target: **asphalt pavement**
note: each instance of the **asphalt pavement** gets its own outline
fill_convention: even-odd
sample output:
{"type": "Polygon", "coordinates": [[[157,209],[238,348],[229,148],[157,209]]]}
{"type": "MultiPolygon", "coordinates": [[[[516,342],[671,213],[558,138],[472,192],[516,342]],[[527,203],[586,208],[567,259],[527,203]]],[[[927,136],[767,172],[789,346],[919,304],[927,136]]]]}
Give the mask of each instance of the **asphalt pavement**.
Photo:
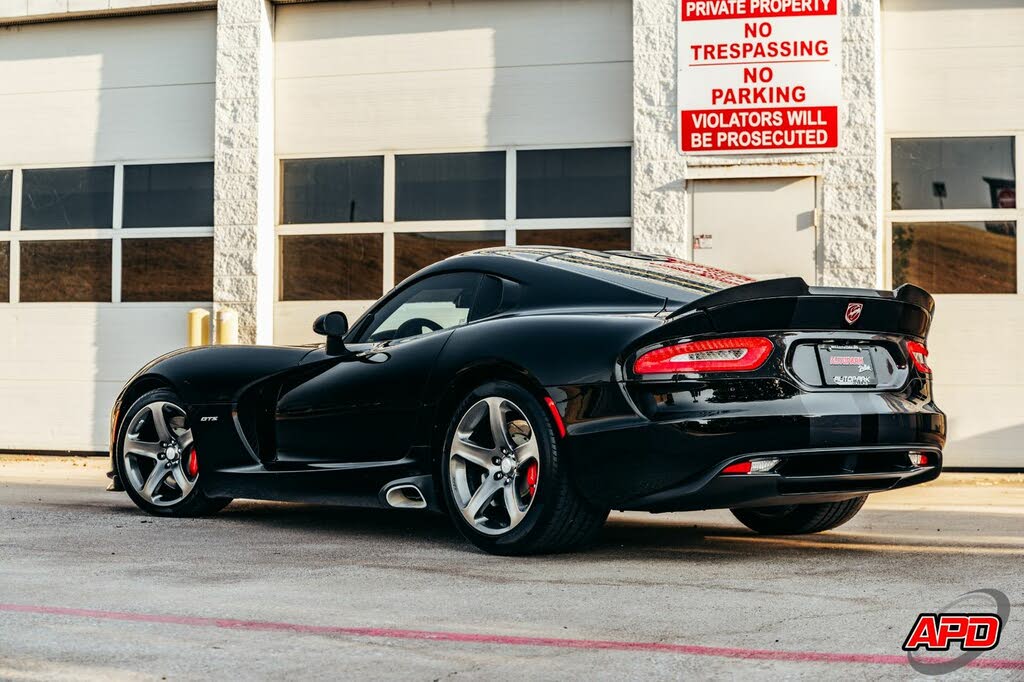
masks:
{"type": "Polygon", "coordinates": [[[909,679],[922,676],[909,667],[900,647],[919,613],[936,611],[966,592],[991,587],[1009,596],[1011,612],[998,647],[944,679],[1024,679],[1024,475],[946,474],[933,484],[873,496],[855,520],[835,531],[812,536],[771,538],[754,535],[723,511],[663,515],[613,514],[597,546],[580,554],[515,559],[487,556],[463,542],[444,517],[414,512],[387,512],[239,501],[211,519],[158,519],[141,514],[123,494],[105,493],[102,458],[31,458],[0,456],[0,680],[353,679],[751,679],[909,679]]]}

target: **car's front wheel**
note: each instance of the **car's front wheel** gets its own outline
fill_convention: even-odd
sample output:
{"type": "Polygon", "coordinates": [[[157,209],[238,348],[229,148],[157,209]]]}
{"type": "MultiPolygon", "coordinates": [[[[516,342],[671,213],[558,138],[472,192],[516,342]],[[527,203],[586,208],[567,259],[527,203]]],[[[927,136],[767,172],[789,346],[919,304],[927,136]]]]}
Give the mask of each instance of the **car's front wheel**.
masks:
{"type": "Polygon", "coordinates": [[[120,478],[129,496],[138,507],[151,514],[161,516],[199,516],[217,512],[232,501],[228,498],[211,498],[204,493],[200,481],[201,469],[186,411],[177,395],[168,389],[156,389],[145,394],[129,407],[118,429],[115,461],[120,478]]]}
{"type": "Polygon", "coordinates": [[[576,490],[569,477],[568,465],[562,457],[552,419],[529,391],[514,383],[498,381],[482,385],[467,395],[455,411],[445,441],[441,470],[444,497],[452,519],[464,536],[484,551],[508,556],[564,551],[583,546],[599,534],[609,510],[592,507],[576,490]]]}
{"type": "Polygon", "coordinates": [[[851,520],[860,510],[867,499],[866,495],[838,502],[815,503],[753,508],[739,508],[731,510],[735,517],[750,529],[762,534],[775,535],[809,534],[833,529],[851,520]]]}

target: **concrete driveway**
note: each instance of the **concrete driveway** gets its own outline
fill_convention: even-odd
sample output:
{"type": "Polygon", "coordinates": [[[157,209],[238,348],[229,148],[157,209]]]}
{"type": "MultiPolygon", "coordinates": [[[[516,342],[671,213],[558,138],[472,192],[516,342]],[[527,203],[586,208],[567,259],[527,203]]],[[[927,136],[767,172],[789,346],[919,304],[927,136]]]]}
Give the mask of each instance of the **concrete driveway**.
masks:
{"type": "Polygon", "coordinates": [[[935,611],[972,589],[995,588],[1009,595],[1012,609],[1000,645],[948,679],[1024,679],[1024,477],[948,474],[931,485],[874,496],[856,520],[837,530],[816,536],[769,538],[753,535],[724,512],[613,515],[598,546],[583,554],[517,559],[484,556],[459,539],[444,518],[422,514],[366,511],[237,501],[215,518],[178,520],[146,517],[122,494],[105,493],[102,459],[0,457],[0,679],[266,679],[271,678],[533,679],[734,678],[750,677],[900,679],[916,677],[900,647],[919,612],[935,611]]]}

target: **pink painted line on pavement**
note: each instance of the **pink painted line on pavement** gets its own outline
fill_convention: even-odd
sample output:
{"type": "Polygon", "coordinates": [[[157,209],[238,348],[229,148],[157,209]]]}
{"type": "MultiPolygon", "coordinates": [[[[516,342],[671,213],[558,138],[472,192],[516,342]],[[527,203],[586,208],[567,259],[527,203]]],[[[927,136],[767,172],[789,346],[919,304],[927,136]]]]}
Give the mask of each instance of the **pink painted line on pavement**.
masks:
{"type": "MultiPolygon", "coordinates": [[[[198,617],[0,603],[0,612],[76,617],[94,619],[256,631],[290,632],[302,634],[448,642],[591,650],[635,651],[754,660],[889,665],[907,665],[907,657],[903,655],[836,653],[806,651],[766,650],[651,642],[537,637],[371,627],[344,627],[221,618],[198,617]]],[[[972,661],[967,667],[978,668],[1024,670],[1024,660],[992,659],[983,656],[972,661]]],[[[916,660],[928,663],[936,663],[946,659],[920,657],[916,660]]]]}

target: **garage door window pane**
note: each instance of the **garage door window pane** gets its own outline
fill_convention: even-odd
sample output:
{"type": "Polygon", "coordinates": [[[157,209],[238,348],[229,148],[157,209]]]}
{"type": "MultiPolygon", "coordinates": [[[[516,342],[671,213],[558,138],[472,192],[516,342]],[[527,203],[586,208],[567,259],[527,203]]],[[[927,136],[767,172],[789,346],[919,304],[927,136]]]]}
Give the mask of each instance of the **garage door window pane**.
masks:
{"type": "Polygon", "coordinates": [[[408,220],[503,219],[505,214],[505,152],[475,152],[473,153],[406,155],[396,157],[396,220],[408,220]]]}
{"type": "Polygon", "coordinates": [[[114,167],[93,167],[88,168],[37,169],[23,170],[22,207],[21,229],[31,230],[36,229],[107,228],[112,228],[114,167]]]}
{"type": "Polygon", "coordinates": [[[518,245],[536,246],[547,245],[604,251],[609,250],[630,250],[630,228],[598,228],[594,229],[584,228],[585,229],[527,230],[519,230],[516,234],[516,241],[518,245]]]}
{"type": "Polygon", "coordinates": [[[170,227],[213,226],[213,163],[185,163],[177,164],[130,165],[124,167],[123,227],[170,227]]]}
{"type": "Polygon", "coordinates": [[[892,195],[891,204],[893,210],[998,208],[1012,208],[1016,206],[1015,188],[1014,137],[917,138],[893,139],[892,144],[892,195]]]}
{"type": "Polygon", "coordinates": [[[9,268],[10,246],[9,242],[0,242],[0,304],[6,303],[10,301],[9,278],[9,268]]]}
{"type": "Polygon", "coordinates": [[[285,160],[282,165],[283,187],[283,224],[372,222],[383,221],[383,156],[369,157],[285,160]]]}
{"type": "Polygon", "coordinates": [[[383,262],[383,236],[379,234],[359,234],[355,235],[289,236],[282,237],[282,300],[374,300],[382,296],[383,262]]]}
{"type": "Polygon", "coordinates": [[[523,151],[517,153],[517,218],[622,217],[631,215],[630,147],[615,148],[523,151]]]}
{"type": "Polygon", "coordinates": [[[474,231],[464,232],[395,233],[395,281],[400,282],[422,268],[451,256],[476,249],[505,245],[505,233],[501,231],[474,231]]]}
{"type": "Polygon", "coordinates": [[[111,240],[62,240],[58,241],[22,241],[20,247],[20,301],[25,302],[109,302],[111,298],[111,240]]]}
{"type": "Polygon", "coordinates": [[[0,173],[0,230],[6,231],[10,229],[10,219],[12,195],[12,180],[13,172],[10,170],[2,170],[0,173]]]}
{"type": "Polygon", "coordinates": [[[1016,223],[1003,221],[980,221],[976,222],[938,222],[896,223],[892,227],[893,284],[897,286],[906,282],[918,285],[933,293],[1015,293],[1017,289],[1016,278],[1016,223]]]}
{"type": "Polygon", "coordinates": [[[201,302],[212,302],[213,260],[213,238],[155,238],[151,239],[126,239],[122,241],[122,282],[121,295],[122,301],[133,302],[190,301],[201,302]]]}

